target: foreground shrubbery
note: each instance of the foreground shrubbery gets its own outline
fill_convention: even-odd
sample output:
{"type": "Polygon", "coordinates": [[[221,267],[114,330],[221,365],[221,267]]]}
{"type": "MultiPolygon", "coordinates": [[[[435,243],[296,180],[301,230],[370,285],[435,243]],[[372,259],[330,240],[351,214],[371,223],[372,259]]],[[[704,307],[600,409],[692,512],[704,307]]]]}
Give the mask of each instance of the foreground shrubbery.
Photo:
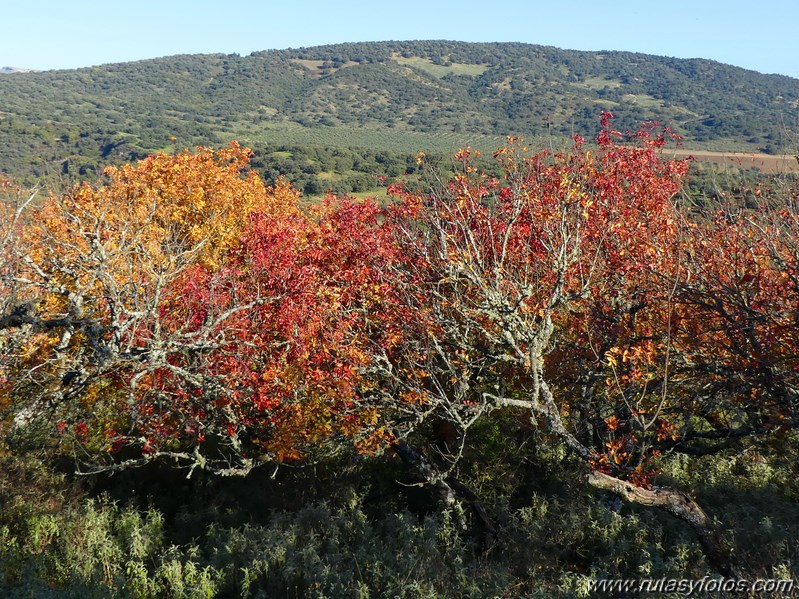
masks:
{"type": "MultiPolygon", "coordinates": [[[[189,484],[164,472],[110,479],[90,498],[32,459],[4,459],[4,470],[14,476],[2,482],[3,519],[0,525],[0,586],[8,597],[444,597],[589,596],[590,580],[605,578],[698,578],[715,575],[692,538],[690,529],[657,512],[628,508],[608,497],[579,493],[569,475],[575,464],[557,458],[563,450],[553,447],[525,466],[501,456],[510,472],[493,484],[497,490],[486,503],[498,530],[489,547],[479,547],[469,513],[458,505],[445,509],[406,494],[401,486],[388,493],[368,493],[365,489],[390,475],[402,477],[396,466],[372,459],[356,467],[332,464],[313,481],[311,472],[279,473],[275,481],[257,476],[247,484],[202,480],[189,484]],[[330,477],[338,468],[346,468],[345,476],[330,477]],[[302,506],[287,507],[300,494],[302,506]],[[135,485],[138,498],[126,499],[135,485]]],[[[701,497],[734,533],[737,554],[751,576],[797,578],[799,498],[795,465],[749,453],[745,459],[703,458],[698,469],[677,458],[664,461],[664,471],[682,484],[699,488],[701,497]]],[[[466,478],[478,484],[481,476],[466,478]]]]}

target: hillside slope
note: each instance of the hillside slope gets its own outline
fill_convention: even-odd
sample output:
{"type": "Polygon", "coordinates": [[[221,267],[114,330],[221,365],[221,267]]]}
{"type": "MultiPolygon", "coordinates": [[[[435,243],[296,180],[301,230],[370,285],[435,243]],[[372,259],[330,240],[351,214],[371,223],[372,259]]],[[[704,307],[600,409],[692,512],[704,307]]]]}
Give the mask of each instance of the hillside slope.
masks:
{"type": "Polygon", "coordinates": [[[447,151],[465,143],[490,147],[507,135],[541,136],[594,135],[600,110],[613,110],[620,128],[635,128],[641,121],[660,120],[684,135],[688,146],[724,149],[780,151],[792,148],[799,101],[799,81],[788,77],[762,74],[706,60],[685,60],[620,52],[582,52],[515,43],[480,44],[443,41],[357,43],[254,53],[244,58],[237,55],[186,55],[66,71],[14,73],[0,78],[0,173],[22,177],[83,176],[105,163],[137,158],[150,152],[200,144],[219,144],[236,137],[246,143],[266,142],[332,146],[358,146],[410,152],[417,150],[447,151]]]}

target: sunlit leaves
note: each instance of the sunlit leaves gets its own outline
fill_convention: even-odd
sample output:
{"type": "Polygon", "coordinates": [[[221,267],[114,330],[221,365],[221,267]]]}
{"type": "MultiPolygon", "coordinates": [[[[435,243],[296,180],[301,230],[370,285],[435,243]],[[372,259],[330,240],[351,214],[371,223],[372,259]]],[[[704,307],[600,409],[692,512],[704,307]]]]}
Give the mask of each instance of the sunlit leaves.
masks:
{"type": "Polygon", "coordinates": [[[607,116],[595,150],[587,150],[582,139],[562,154],[533,153],[516,139],[496,153],[502,175],[489,177],[477,168],[469,148],[455,154],[456,174],[423,193],[392,185],[393,203],[387,207],[331,197],[317,206],[301,209],[298,195],[286,182],[267,188],[247,167],[248,152],[240,147],[154,156],[136,165],[109,170],[103,183],[83,184],[21,212],[4,204],[2,281],[5,291],[1,381],[6,411],[52,414],[51,423],[89,455],[133,464],[160,456],[223,473],[244,472],[263,461],[293,461],[341,451],[379,452],[432,417],[449,422],[464,440],[469,428],[495,409],[521,410],[525,420],[565,442],[590,467],[646,486],[656,471],[653,457],[694,440],[759,433],[795,426],[799,345],[799,223],[793,203],[778,211],[720,213],[715,219],[691,220],[675,203],[688,163],[661,159],[659,149],[670,134],[651,125],[623,140],[607,116]]]}

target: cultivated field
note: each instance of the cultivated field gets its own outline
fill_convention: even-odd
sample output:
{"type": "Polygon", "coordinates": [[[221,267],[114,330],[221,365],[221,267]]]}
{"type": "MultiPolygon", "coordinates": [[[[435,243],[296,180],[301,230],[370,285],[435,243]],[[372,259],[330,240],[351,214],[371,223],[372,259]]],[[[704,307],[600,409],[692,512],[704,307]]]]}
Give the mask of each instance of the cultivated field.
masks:
{"type": "Polygon", "coordinates": [[[663,157],[669,157],[682,158],[690,156],[701,162],[709,162],[737,167],[743,169],[756,169],[766,174],[799,173],[799,157],[792,155],[773,155],[758,153],[738,153],[682,149],[669,149],[663,151],[663,157]]]}

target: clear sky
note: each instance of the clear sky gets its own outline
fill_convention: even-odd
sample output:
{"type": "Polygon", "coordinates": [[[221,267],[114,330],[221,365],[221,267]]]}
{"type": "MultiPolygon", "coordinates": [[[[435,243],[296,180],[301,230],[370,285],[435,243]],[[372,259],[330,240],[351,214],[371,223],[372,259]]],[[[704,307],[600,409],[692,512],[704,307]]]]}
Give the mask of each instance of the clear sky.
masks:
{"type": "Polygon", "coordinates": [[[187,53],[237,53],[243,55],[260,50],[304,47],[338,42],[431,39],[485,42],[504,41],[533,43],[582,50],[626,50],[666,56],[707,58],[767,73],[779,73],[799,78],[799,0],[664,0],[657,1],[545,0],[396,0],[392,2],[349,0],[212,1],[208,0],[6,0],[0,4],[0,65],[43,70],[80,67],[187,53]]]}

